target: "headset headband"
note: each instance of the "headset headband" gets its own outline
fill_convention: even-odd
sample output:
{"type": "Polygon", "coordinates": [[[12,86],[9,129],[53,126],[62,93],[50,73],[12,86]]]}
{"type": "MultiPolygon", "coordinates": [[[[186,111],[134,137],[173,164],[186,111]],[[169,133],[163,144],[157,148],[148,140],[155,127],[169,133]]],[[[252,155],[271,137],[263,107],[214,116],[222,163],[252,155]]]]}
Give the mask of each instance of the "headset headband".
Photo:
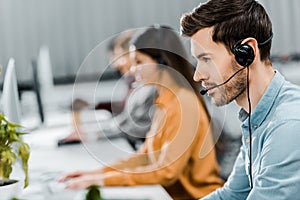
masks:
{"type": "MultiPolygon", "coordinates": [[[[264,41],[260,43],[258,43],[258,46],[262,46],[268,43],[269,41],[270,43],[270,41],[273,37],[273,31],[270,36],[268,37],[270,38],[268,38],[264,41]]],[[[236,48],[238,44],[239,45],[244,39],[242,39],[238,40],[238,41],[234,43],[233,47],[236,48]]]]}
{"type": "Polygon", "coordinates": [[[273,34],[272,31],[270,37],[263,42],[259,43],[258,42],[258,46],[262,46],[268,43],[273,37],[273,34]]]}

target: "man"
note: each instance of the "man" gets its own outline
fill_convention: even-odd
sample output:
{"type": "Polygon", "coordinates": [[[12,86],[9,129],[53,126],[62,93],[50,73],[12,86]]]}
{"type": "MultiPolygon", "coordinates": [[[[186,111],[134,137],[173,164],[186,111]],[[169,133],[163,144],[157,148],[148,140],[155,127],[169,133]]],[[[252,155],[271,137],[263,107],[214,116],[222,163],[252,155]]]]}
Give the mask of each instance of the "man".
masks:
{"type": "MultiPolygon", "coordinates": [[[[136,83],[132,74],[130,73],[131,63],[129,55],[129,43],[135,32],[134,30],[128,30],[121,33],[114,39],[109,50],[111,53],[112,66],[121,73],[123,81],[128,87],[128,93],[122,103],[101,102],[97,104],[95,109],[105,109],[111,111],[114,117],[107,119],[109,120],[98,121],[98,125],[100,128],[99,136],[113,137],[121,136],[126,138],[135,151],[138,149],[145,139],[145,135],[150,128],[152,121],[151,117],[155,110],[154,101],[157,95],[156,87],[148,86],[142,86],[136,83]],[[123,104],[125,105],[118,105],[123,104]]],[[[59,146],[67,144],[81,143],[83,139],[88,139],[88,135],[81,127],[82,124],[80,120],[80,116],[82,109],[86,108],[89,104],[83,100],[77,99],[73,102],[72,108],[73,110],[72,117],[73,115],[73,130],[68,136],[58,141],[59,146]]]]}
{"type": "Polygon", "coordinates": [[[262,5],[254,0],[211,0],[194,9],[191,13],[184,14],[181,20],[181,28],[182,34],[191,38],[191,50],[198,63],[193,80],[202,82],[205,89],[201,91],[202,94],[207,93],[218,107],[229,103],[234,100],[241,108],[239,118],[242,122],[242,146],[230,177],[223,187],[204,198],[206,200],[224,199],[228,200],[239,199],[257,200],[268,199],[299,199],[300,191],[300,150],[299,146],[300,134],[300,88],[286,81],[278,71],[273,71],[270,59],[270,52],[272,35],[272,25],[268,15],[262,5]]]}

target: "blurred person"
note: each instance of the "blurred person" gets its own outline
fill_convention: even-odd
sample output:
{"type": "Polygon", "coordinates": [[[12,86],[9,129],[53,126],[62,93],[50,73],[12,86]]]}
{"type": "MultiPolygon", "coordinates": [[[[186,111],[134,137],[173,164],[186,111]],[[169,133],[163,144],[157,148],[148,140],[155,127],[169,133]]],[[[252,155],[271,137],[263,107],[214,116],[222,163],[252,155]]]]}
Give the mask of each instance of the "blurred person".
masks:
{"type": "Polygon", "coordinates": [[[270,56],[272,37],[272,24],[268,15],[264,8],[257,0],[210,0],[195,8],[192,12],[184,14],[181,20],[181,30],[182,34],[191,38],[191,50],[198,63],[193,80],[201,82],[205,89],[201,90],[202,94],[208,93],[218,107],[234,101],[240,106],[239,118],[242,123],[242,147],[235,163],[233,171],[224,186],[203,199],[207,200],[230,199],[246,200],[275,199],[299,199],[300,191],[300,153],[298,141],[300,140],[300,88],[286,81],[280,73],[272,68],[270,56]]]}
{"type": "Polygon", "coordinates": [[[236,117],[236,113],[238,112],[239,108],[235,103],[231,103],[225,107],[216,107],[213,102],[209,96],[203,96],[211,118],[211,124],[212,130],[215,146],[217,158],[218,163],[220,167],[220,176],[225,182],[231,173],[236,159],[239,153],[242,142],[241,143],[242,134],[240,129],[240,125],[239,121],[236,117]]]}
{"type": "MultiPolygon", "coordinates": [[[[126,138],[132,147],[136,150],[140,144],[144,141],[145,136],[151,125],[151,114],[148,110],[154,111],[153,103],[156,96],[156,91],[155,87],[146,87],[140,88],[135,82],[134,76],[130,72],[131,63],[130,61],[128,52],[129,48],[129,42],[134,33],[134,30],[128,30],[121,33],[110,44],[109,49],[110,59],[113,67],[121,73],[123,80],[128,87],[128,94],[121,103],[107,102],[101,102],[95,106],[95,109],[106,109],[113,113],[113,117],[107,120],[99,121],[100,133],[108,137],[122,136],[126,138]]],[[[83,140],[87,140],[88,135],[81,127],[80,115],[81,111],[87,107],[88,103],[80,99],[76,99],[73,103],[72,107],[73,111],[72,113],[73,119],[73,132],[68,136],[58,141],[58,145],[79,143],[83,140]]]]}
{"type": "Polygon", "coordinates": [[[188,61],[184,46],[176,33],[171,28],[155,26],[139,30],[131,40],[131,49],[130,56],[134,65],[132,69],[135,75],[136,79],[144,85],[153,85],[157,88],[158,96],[155,101],[156,109],[150,130],[146,135],[146,139],[140,150],[127,159],[119,161],[109,166],[91,171],[76,172],[67,174],[58,180],[63,181],[70,180],[66,188],[77,189],[86,188],[92,185],[105,186],[127,186],[153,184],[161,184],[170,194],[175,199],[193,199],[202,197],[222,186],[223,182],[219,176],[219,168],[216,160],[212,137],[210,129],[210,120],[203,100],[198,94],[198,87],[192,79],[192,66],[188,61]]]}

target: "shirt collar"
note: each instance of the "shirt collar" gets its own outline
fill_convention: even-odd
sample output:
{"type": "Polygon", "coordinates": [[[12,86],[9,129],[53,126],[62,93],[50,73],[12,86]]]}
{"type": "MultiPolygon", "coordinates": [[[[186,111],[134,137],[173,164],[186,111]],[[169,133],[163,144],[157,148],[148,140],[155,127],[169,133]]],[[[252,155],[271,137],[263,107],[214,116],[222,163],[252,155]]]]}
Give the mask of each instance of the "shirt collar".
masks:
{"type": "MultiPolygon", "coordinates": [[[[278,96],[280,90],[283,85],[285,80],[283,76],[276,70],[275,69],[275,74],[267,89],[262,97],[258,103],[255,109],[251,115],[251,126],[253,125],[259,127],[264,120],[273,106],[277,96],[278,96]]],[[[239,117],[240,121],[242,121],[244,126],[248,126],[248,124],[245,120],[248,118],[248,114],[242,107],[239,113],[239,117]]]]}

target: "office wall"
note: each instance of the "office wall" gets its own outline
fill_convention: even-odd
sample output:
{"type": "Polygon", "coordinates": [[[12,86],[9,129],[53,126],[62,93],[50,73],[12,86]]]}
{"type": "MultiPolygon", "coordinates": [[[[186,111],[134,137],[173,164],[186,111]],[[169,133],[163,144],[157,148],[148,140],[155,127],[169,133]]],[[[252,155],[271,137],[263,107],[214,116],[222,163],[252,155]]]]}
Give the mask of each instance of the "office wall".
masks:
{"type": "MultiPolygon", "coordinates": [[[[95,46],[127,28],[134,28],[157,23],[171,25],[174,29],[179,29],[179,20],[182,13],[190,10],[201,2],[200,0],[0,0],[0,63],[5,66],[10,56],[16,58],[17,74],[19,81],[27,80],[31,79],[30,66],[31,59],[37,56],[39,49],[42,45],[49,45],[53,72],[55,77],[63,77],[71,75],[75,75],[84,59],[87,55],[95,46]]],[[[274,33],[273,54],[287,54],[295,52],[300,52],[300,41],[299,37],[300,33],[300,14],[297,10],[300,6],[300,0],[263,0],[262,2],[268,10],[273,21],[274,29],[274,33]]],[[[83,73],[90,74],[96,72],[100,72],[107,66],[107,58],[105,54],[105,48],[103,44],[103,49],[95,65],[86,69],[83,73]]]]}
{"type": "Polygon", "coordinates": [[[273,25],[273,30],[274,34],[272,52],[274,54],[279,54],[286,55],[294,53],[300,53],[300,36],[299,38],[300,32],[300,14],[299,10],[300,6],[300,1],[298,0],[259,0],[265,7],[272,21],[273,25]]]}
{"type": "MultiPolygon", "coordinates": [[[[199,1],[191,0],[187,1],[177,0],[72,0],[0,0],[0,63],[5,66],[9,57],[15,57],[18,73],[17,75],[19,80],[28,80],[30,77],[30,68],[29,66],[31,58],[36,57],[41,45],[48,45],[50,49],[50,53],[54,77],[63,77],[71,74],[75,74],[80,65],[88,54],[95,46],[116,34],[128,28],[134,28],[158,23],[171,25],[175,29],[179,29],[179,20],[182,13],[191,10],[194,6],[198,5],[199,1]]],[[[106,66],[107,62],[107,57],[104,50],[101,59],[101,66],[95,66],[86,70],[87,74],[97,71],[106,66]]]]}

